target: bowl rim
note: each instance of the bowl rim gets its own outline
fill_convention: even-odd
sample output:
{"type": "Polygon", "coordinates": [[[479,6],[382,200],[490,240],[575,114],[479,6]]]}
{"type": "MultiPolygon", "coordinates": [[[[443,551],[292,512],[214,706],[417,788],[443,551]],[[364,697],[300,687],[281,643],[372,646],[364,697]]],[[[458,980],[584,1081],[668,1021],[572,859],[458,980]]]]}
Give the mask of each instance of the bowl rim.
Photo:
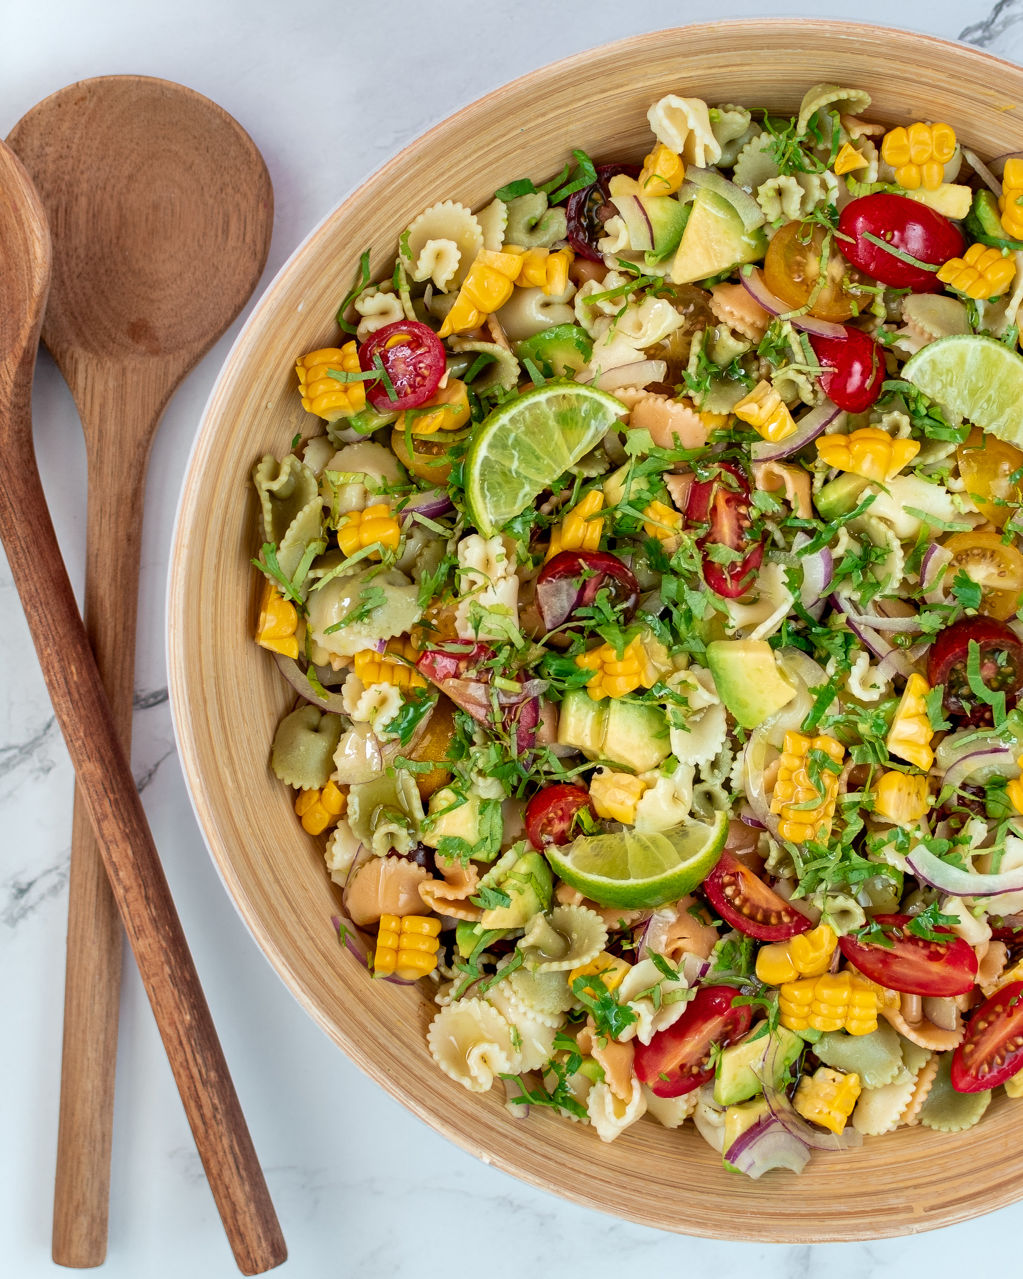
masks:
{"type": "MultiPolygon", "coordinates": [[[[263,288],[226,355],[208,397],[189,452],[176,505],[167,582],[165,648],[172,727],[191,808],[216,871],[235,908],[271,968],[310,1017],[364,1074],[383,1088],[408,1111],[470,1155],[537,1188],[584,1207],[637,1224],[674,1233],[727,1241],[779,1242],[777,1233],[754,1229],[741,1230],[695,1221],[655,1224],[632,1212],[614,1210],[580,1190],[561,1184],[553,1185],[520,1166],[515,1159],[492,1153],[446,1115],[424,1105],[365,1054],[359,1042],[329,1018],[310,997],[259,916],[248,905],[201,776],[188,702],[188,681],[177,613],[185,595],[182,585],[188,517],[195,471],[235,367],[274,306],[279,286],[311,242],[346,211],[365,186],[382,181],[412,153],[476,111],[532,83],[570,71],[598,54],[625,54],[657,37],[692,35],[762,33],[765,28],[804,37],[809,29],[841,39],[888,36],[923,49],[940,49],[989,73],[1000,69],[1023,77],[1023,66],[958,39],[941,37],[904,27],[817,17],[745,17],[659,28],[590,46],[525,72],[460,107],[419,134],[345,192],[296,245],[263,288]]],[[[826,1234],[794,1233],[784,1241],[795,1244],[870,1240],[916,1234],[973,1219],[1023,1198],[1023,1180],[1018,1186],[980,1196],[980,1202],[950,1204],[940,1217],[870,1229],[848,1221],[826,1234]]]]}

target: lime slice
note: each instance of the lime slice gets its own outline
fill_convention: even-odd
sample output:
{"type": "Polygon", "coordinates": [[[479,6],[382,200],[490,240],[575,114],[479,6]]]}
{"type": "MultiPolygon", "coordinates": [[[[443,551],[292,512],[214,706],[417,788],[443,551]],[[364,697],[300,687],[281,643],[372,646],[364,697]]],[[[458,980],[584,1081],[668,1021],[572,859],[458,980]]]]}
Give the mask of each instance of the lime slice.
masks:
{"type": "Polygon", "coordinates": [[[728,814],[722,810],[711,824],[695,822],[671,831],[656,833],[621,832],[579,837],[566,847],[549,846],[545,851],[548,861],[562,880],[600,905],[627,908],[655,907],[680,898],[701,883],[715,866],[723,850],[728,830],[728,814]]]}
{"type": "Polygon", "coordinates": [[[901,374],[929,398],[1006,442],[1023,448],[1023,357],[995,339],[977,335],[953,335],[929,343],[907,361],[901,374]]]}
{"type": "Polygon", "coordinates": [[[557,381],[529,390],[493,412],[474,430],[465,463],[465,487],[470,517],[481,532],[488,537],[526,508],[541,491],[554,485],[564,472],[598,444],[626,408],[612,396],[587,385],[557,381]]]}

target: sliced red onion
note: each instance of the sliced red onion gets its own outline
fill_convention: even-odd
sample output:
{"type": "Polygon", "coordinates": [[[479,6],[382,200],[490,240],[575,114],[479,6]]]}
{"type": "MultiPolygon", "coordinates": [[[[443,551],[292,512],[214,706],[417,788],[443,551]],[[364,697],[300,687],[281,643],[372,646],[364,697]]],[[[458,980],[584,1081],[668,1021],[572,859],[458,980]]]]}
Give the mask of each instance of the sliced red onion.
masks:
{"type": "Polygon", "coordinates": [[[889,682],[897,676],[906,679],[913,673],[913,667],[909,657],[913,650],[906,652],[892,647],[889,652],[880,660],[875,670],[876,679],[883,684],[889,682]]]}
{"type": "Polygon", "coordinates": [[[840,1150],[856,1147],[862,1144],[862,1135],[848,1126],[841,1135],[828,1132],[810,1123],[798,1114],[784,1090],[775,1086],[772,1080],[788,1073],[782,1067],[779,1054],[783,1051],[782,1043],[779,1039],[768,1048],[762,1068],[762,1073],[755,1071],[762,1079],[764,1095],[772,1115],[791,1135],[808,1147],[815,1149],[840,1150]]]}
{"type": "Polygon", "coordinates": [[[819,607],[823,612],[824,598],[832,583],[834,570],[833,555],[828,547],[822,547],[808,555],[803,555],[803,549],[812,542],[810,537],[805,531],[796,535],[792,545],[791,563],[800,565],[802,572],[802,582],[800,588],[800,602],[803,608],[809,611],[819,607]]]}
{"type": "Polygon", "coordinates": [[[922,846],[917,846],[907,856],[907,865],[921,881],[941,891],[957,897],[976,897],[997,895],[1002,893],[1023,891],[1023,866],[996,874],[987,874],[959,869],[941,860],[922,846]]]}
{"type": "Polygon", "coordinates": [[[930,604],[940,604],[946,602],[945,571],[953,558],[952,553],[935,541],[927,549],[921,562],[920,573],[920,582],[925,601],[930,604]]]}
{"type": "Polygon", "coordinates": [[[826,398],[822,404],[806,413],[796,421],[796,431],[779,442],[759,441],[751,446],[751,456],[754,462],[776,461],[789,457],[819,437],[843,411],[830,400],[826,398]]]}
{"type": "Polygon", "coordinates": [[[842,592],[836,592],[833,597],[836,605],[846,618],[857,625],[870,628],[876,631],[891,631],[903,633],[915,633],[922,630],[922,621],[918,615],[882,615],[877,606],[870,612],[862,612],[851,599],[842,592]]]}
{"type": "Polygon", "coordinates": [[[715,170],[697,167],[691,165],[686,168],[686,180],[698,189],[702,188],[725,199],[739,215],[746,232],[751,232],[764,225],[767,220],[762,208],[748,192],[715,170]]]}
{"type": "Polygon", "coordinates": [[[985,744],[974,751],[959,758],[946,769],[942,779],[943,786],[958,788],[970,778],[983,771],[987,780],[996,775],[1006,776],[1016,774],[1016,751],[1003,743],[990,742],[985,744]]]}
{"type": "Polygon", "coordinates": [[[810,1148],[801,1138],[790,1133],[772,1113],[764,1116],[738,1137],[724,1153],[725,1160],[738,1170],[755,1179],[774,1169],[787,1169],[800,1174],[810,1158],[810,1148]]]}
{"type": "Polygon", "coordinates": [[[765,759],[768,743],[766,734],[757,729],[752,734],[743,751],[743,778],[745,791],[752,815],[761,828],[766,830],[776,839],[780,839],[779,824],[779,817],[770,811],[770,803],[764,788],[765,759]]]}
{"type": "Polygon", "coordinates": [[[414,512],[431,519],[446,514],[454,508],[448,493],[438,489],[430,489],[410,495],[399,513],[399,518],[410,516],[414,512]]]}
{"type": "Polygon", "coordinates": [[[335,713],[344,713],[344,706],[342,696],[336,693],[329,693],[324,697],[317,694],[298,662],[283,654],[274,652],[273,656],[283,677],[296,693],[307,701],[323,710],[335,713]]]}
{"type": "Polygon", "coordinates": [[[667,372],[667,365],[665,360],[644,360],[608,369],[600,373],[591,384],[599,389],[610,392],[623,387],[644,387],[649,384],[663,382],[667,372]]]}
{"type": "Polygon", "coordinates": [[[740,272],[740,281],[756,302],[773,316],[778,316],[790,322],[796,328],[820,337],[843,339],[847,336],[845,327],[840,324],[819,319],[808,314],[794,315],[791,307],[769,290],[759,268],[754,267],[740,272]]]}
{"type": "MultiPolygon", "coordinates": [[[[964,147],[962,151],[963,157],[975,172],[996,196],[1002,196],[1002,184],[987,165],[971,150],[964,147]]],[[[1010,158],[1021,156],[1020,152],[1010,152],[994,158],[991,163],[995,165],[1001,165],[1004,169],[1004,162],[1010,158]]]]}
{"type": "Polygon", "coordinates": [[[849,617],[844,604],[852,604],[839,592],[830,597],[837,610],[845,614],[848,627],[872,655],[886,663],[885,679],[895,674],[907,679],[913,672],[913,665],[907,653],[893,645],[872,625],[866,625],[849,617]]]}
{"type": "Polygon", "coordinates": [[[761,830],[766,829],[765,823],[757,818],[749,809],[744,807],[740,812],[740,820],[746,825],[754,829],[761,830]]]}

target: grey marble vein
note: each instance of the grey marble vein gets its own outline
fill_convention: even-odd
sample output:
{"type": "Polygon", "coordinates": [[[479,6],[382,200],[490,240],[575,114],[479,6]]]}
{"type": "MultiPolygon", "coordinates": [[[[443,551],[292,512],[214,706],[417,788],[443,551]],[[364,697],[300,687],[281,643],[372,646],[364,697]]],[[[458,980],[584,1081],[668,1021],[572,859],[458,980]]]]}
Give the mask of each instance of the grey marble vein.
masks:
{"type": "Polygon", "coordinates": [[[59,863],[43,869],[29,879],[28,872],[22,871],[2,882],[3,905],[0,909],[0,919],[7,927],[12,929],[46,902],[62,894],[68,882],[70,856],[68,852],[59,863]]]}
{"type": "Polygon", "coordinates": [[[4,777],[20,767],[30,764],[34,765],[39,776],[43,776],[54,768],[54,760],[39,757],[41,750],[55,737],[56,718],[52,714],[40,730],[24,741],[0,746],[0,778],[4,777]]]}
{"type": "Polygon", "coordinates": [[[964,28],[959,35],[960,40],[971,43],[983,48],[988,48],[1023,19],[1020,0],[999,0],[986,16],[964,28]]]}

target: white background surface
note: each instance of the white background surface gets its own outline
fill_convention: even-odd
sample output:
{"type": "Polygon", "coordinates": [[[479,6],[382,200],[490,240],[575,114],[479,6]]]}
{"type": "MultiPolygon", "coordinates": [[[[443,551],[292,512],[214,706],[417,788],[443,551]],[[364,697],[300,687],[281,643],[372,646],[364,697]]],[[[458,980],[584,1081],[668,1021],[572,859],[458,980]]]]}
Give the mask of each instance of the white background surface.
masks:
{"type": "MultiPolygon", "coordinates": [[[[1018,1275],[1023,1205],[921,1237],[866,1244],[784,1247],[718,1243],[663,1234],[572,1206],[478,1163],[428,1129],[363,1077],[301,1011],[251,941],[219,883],[193,818],[174,750],[165,689],[164,591],[175,505],[191,439],[240,320],[180,389],[164,419],[150,465],[139,626],[134,766],[155,836],[289,1245],[285,1273],[297,1279],[325,1275],[427,1279],[466,1271],[503,1279],[546,1273],[601,1278],[630,1271],[786,1279],[826,1270],[830,1279],[892,1275],[960,1276],[981,1265],[990,1273],[1018,1275]]],[[[547,2],[540,0],[277,4],[264,0],[37,0],[33,6],[0,3],[0,137],[36,102],[71,81],[101,74],[141,73],[177,80],[218,101],[242,123],[265,155],[275,188],[277,219],[265,284],[314,224],[395,151],[456,108],[520,74],[567,54],[634,33],[709,18],[709,7],[660,0],[547,2]]],[[[5,562],[0,554],[0,1014],[5,1046],[0,1061],[0,1275],[20,1279],[54,1275],[49,1249],[59,1070],[72,776],[5,562]]],[[[110,1279],[228,1276],[236,1272],[140,985],[129,957],[123,998],[108,1261],[110,1279]]],[[[740,0],[717,0],[714,16],[822,16],[880,22],[979,44],[1006,57],[1023,60],[1023,0],[926,0],[790,3],[776,9],[740,0]]],[[[34,404],[36,444],[57,529],[76,587],[81,582],[85,525],[84,456],[77,417],[61,378],[45,355],[40,360],[34,404]]],[[[863,1187],[863,1214],[884,1187],[863,1187]]],[[[799,1224],[799,1185],[793,1180],[793,1222],[799,1224]]]]}

